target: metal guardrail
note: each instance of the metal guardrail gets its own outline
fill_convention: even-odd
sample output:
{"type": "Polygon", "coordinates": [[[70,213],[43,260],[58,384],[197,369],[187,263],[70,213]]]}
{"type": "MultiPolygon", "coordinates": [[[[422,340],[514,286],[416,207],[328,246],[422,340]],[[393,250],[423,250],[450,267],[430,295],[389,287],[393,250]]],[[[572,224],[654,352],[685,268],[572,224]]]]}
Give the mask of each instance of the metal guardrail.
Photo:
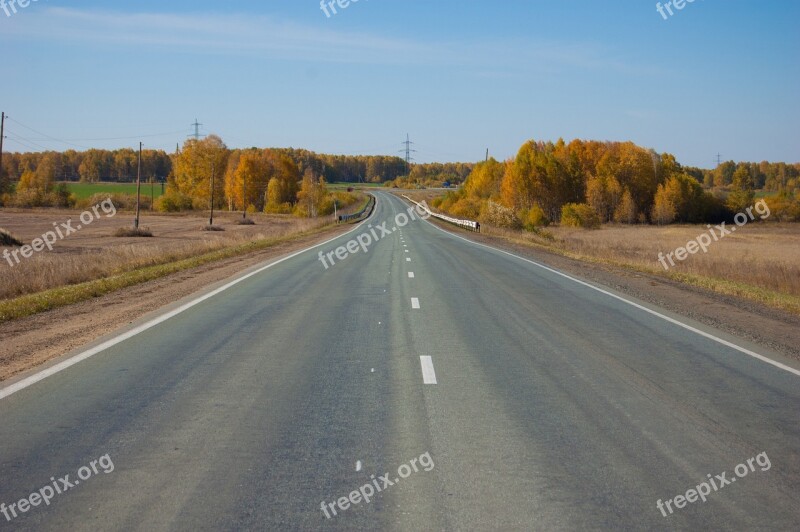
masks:
{"type": "Polygon", "coordinates": [[[432,212],[428,207],[417,202],[405,195],[402,196],[419,207],[426,209],[429,214],[433,217],[458,226],[473,232],[480,232],[480,222],[455,218],[432,212]]]}
{"type": "Polygon", "coordinates": [[[374,196],[372,194],[368,194],[369,200],[366,206],[360,211],[356,213],[347,215],[341,215],[337,218],[339,222],[348,222],[360,220],[369,217],[372,213],[374,209],[376,201],[374,196]]]}

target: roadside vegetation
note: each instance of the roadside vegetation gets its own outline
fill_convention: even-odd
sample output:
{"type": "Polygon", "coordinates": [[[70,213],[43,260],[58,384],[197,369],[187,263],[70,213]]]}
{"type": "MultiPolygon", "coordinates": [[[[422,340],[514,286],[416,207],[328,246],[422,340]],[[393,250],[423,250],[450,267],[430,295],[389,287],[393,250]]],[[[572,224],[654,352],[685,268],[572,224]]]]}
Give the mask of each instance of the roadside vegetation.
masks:
{"type": "Polygon", "coordinates": [[[595,228],[605,223],[666,225],[674,223],[716,223],[732,220],[734,215],[752,206],[758,192],[762,198],[767,196],[772,214],[769,221],[800,222],[800,164],[772,163],[723,163],[713,171],[681,166],[671,154],[659,154],[631,143],[574,140],[568,144],[560,140],[555,143],[530,141],[522,146],[515,158],[502,163],[493,159],[475,166],[462,188],[436,200],[432,205],[452,215],[513,229],[532,229],[557,224],[595,228]]]}

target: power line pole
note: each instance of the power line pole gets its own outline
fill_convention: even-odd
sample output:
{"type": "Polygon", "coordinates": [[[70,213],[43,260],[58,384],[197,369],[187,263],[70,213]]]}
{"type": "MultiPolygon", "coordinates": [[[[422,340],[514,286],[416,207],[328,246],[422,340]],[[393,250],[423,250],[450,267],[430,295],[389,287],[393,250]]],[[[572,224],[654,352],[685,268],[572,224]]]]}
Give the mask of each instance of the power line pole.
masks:
{"type": "Polygon", "coordinates": [[[194,132],[193,136],[195,140],[198,140],[204,135],[200,135],[200,128],[203,124],[199,123],[197,119],[198,118],[196,118],[194,123],[190,125],[194,128],[194,132]]]}
{"type": "Polygon", "coordinates": [[[3,174],[2,158],[3,152],[4,127],[5,115],[4,111],[0,116],[0,192],[2,192],[3,174]]]}
{"type": "Polygon", "coordinates": [[[246,174],[244,171],[242,176],[243,180],[243,192],[242,190],[243,198],[242,197],[243,204],[243,220],[246,220],[247,209],[246,202],[246,174]]]}
{"type": "Polygon", "coordinates": [[[486,162],[488,163],[489,154],[489,150],[487,147],[485,161],[486,162]]]}
{"type": "Polygon", "coordinates": [[[415,144],[410,141],[410,137],[407,133],[407,138],[405,142],[401,143],[405,146],[405,149],[400,151],[405,153],[405,160],[407,175],[410,175],[410,164],[413,159],[411,156],[411,153],[415,153],[417,151],[410,147],[415,144]]]}
{"type": "Polygon", "coordinates": [[[210,217],[209,226],[213,226],[214,202],[214,192],[215,170],[215,165],[216,164],[212,163],[211,186],[211,198],[210,213],[210,217]]]}
{"type": "Polygon", "coordinates": [[[719,167],[721,163],[721,154],[718,153],[716,157],[717,167],[719,167]]]}
{"type": "Polygon", "coordinates": [[[140,200],[141,178],[142,156],[142,142],[140,142],[139,149],[138,159],[137,182],[137,190],[136,213],[134,226],[135,230],[139,228],[140,208],[140,200]]]}

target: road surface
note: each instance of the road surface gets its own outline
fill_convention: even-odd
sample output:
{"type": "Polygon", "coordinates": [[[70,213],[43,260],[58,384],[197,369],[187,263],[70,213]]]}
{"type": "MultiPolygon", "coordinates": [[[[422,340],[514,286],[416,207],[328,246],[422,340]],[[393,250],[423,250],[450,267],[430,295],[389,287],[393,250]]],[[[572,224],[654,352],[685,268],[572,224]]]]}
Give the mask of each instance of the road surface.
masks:
{"type": "Polygon", "coordinates": [[[0,513],[0,530],[366,530],[795,529],[800,528],[800,380],[794,363],[783,369],[703,334],[729,341],[772,359],[777,355],[680,318],[699,333],[627,302],[535,264],[464,240],[418,219],[398,229],[396,215],[409,207],[396,197],[380,191],[374,217],[353,232],[255,273],[190,307],[178,302],[170,318],[143,326],[94,355],[20,389],[0,399],[0,501],[18,514],[9,520],[0,513]],[[364,251],[337,258],[335,249],[363,233],[380,238],[364,251]],[[675,499],[722,474],[705,502],[675,499]]]}

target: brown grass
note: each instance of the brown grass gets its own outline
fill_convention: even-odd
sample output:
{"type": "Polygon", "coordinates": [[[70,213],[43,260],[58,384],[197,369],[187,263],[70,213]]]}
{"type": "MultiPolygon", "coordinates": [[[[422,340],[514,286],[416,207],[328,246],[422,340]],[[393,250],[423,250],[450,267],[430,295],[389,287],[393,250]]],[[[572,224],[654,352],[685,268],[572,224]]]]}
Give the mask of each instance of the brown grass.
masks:
{"type": "MultiPolygon", "coordinates": [[[[5,260],[0,263],[0,300],[13,298],[46,290],[105,278],[144,268],[152,267],[264,240],[273,240],[314,230],[330,223],[331,219],[302,219],[281,215],[255,215],[258,226],[238,226],[231,223],[233,215],[220,218],[220,222],[225,223],[228,231],[222,233],[197,231],[205,217],[193,215],[157,215],[147,216],[148,225],[155,236],[151,238],[117,237],[110,236],[116,229],[130,227],[130,216],[119,212],[115,217],[98,219],[88,226],[56,243],[52,252],[45,250],[11,267],[5,260]]],[[[52,229],[54,223],[77,218],[78,211],[41,209],[37,210],[1,209],[0,224],[28,242],[52,229]]]]}
{"type": "Polygon", "coordinates": [[[484,233],[503,237],[513,241],[542,247],[578,259],[611,264],[649,273],[662,275],[684,283],[700,286],[731,295],[741,296],[795,312],[800,312],[800,224],[761,223],[742,226],[737,232],[712,243],[706,254],[700,251],[667,270],[659,263],[659,252],[666,254],[686,244],[708,230],[705,225],[643,226],[607,225],[592,231],[562,227],[550,228],[539,234],[482,226],[484,233]]]}
{"type": "Polygon", "coordinates": [[[118,229],[114,231],[113,236],[118,237],[136,237],[140,238],[142,237],[149,238],[153,236],[151,231],[146,227],[134,228],[136,227],[124,227],[118,229]]]}

